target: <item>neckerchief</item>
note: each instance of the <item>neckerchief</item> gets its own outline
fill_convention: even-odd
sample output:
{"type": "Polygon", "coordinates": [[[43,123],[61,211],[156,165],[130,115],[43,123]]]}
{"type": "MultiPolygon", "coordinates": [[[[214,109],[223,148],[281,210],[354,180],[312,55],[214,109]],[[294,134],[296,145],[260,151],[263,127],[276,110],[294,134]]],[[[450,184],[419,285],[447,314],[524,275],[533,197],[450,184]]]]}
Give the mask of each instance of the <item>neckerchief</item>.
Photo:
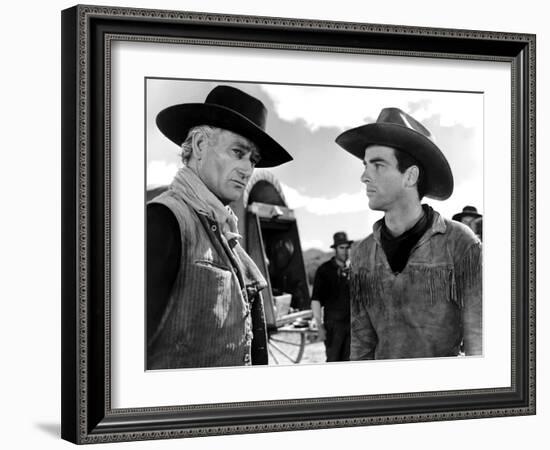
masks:
{"type": "Polygon", "coordinates": [[[409,258],[410,253],[412,249],[431,225],[433,218],[433,209],[426,204],[422,206],[424,212],[421,218],[408,230],[396,237],[393,237],[383,221],[380,233],[380,242],[391,268],[393,272],[400,273],[404,268],[409,258]]]}
{"type": "Polygon", "coordinates": [[[267,283],[260,270],[252,259],[236,241],[242,237],[238,232],[238,220],[236,216],[229,206],[224,206],[218,198],[211,192],[197,175],[190,168],[183,166],[177,173],[170,188],[185,200],[185,202],[195,210],[220,224],[220,228],[224,237],[229,245],[230,250],[238,261],[238,265],[250,299],[257,292],[266,287],[267,283]]]}
{"type": "Polygon", "coordinates": [[[184,166],[178,170],[171,187],[194,209],[198,212],[207,216],[221,225],[221,229],[228,242],[232,240],[242,238],[238,232],[237,217],[229,206],[224,206],[220,200],[211,192],[197,175],[188,167],[184,166]]]}

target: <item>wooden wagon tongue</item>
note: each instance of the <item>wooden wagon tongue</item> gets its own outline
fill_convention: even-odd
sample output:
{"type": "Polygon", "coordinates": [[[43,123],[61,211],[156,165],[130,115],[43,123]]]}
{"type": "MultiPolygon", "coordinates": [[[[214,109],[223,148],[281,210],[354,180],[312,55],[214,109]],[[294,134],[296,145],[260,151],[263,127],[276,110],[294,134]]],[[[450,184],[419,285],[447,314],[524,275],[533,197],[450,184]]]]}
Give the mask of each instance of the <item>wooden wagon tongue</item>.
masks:
{"type": "Polygon", "coordinates": [[[239,219],[239,230],[244,237],[243,244],[246,250],[260,268],[270,287],[263,294],[266,319],[270,328],[274,329],[294,322],[298,319],[311,317],[309,290],[297,221],[293,210],[288,207],[281,185],[270,171],[257,169],[251,178],[242,199],[231,205],[239,219]]]}

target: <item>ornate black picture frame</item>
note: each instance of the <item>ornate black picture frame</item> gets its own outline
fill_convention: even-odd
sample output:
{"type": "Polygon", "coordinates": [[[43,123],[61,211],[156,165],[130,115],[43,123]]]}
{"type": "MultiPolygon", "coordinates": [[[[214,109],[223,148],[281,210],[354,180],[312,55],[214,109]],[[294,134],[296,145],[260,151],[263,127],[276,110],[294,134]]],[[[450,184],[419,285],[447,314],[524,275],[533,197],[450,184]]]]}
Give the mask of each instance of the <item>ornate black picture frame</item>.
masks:
{"type": "Polygon", "coordinates": [[[88,6],[78,6],[62,11],[62,437],[76,444],[323,428],[535,414],[535,35],[526,34],[408,27],[403,26],[319,21],[88,6]],[[110,348],[111,276],[110,185],[112,181],[110,146],[110,52],[113,41],[127,41],[165,43],[181,42],[235,47],[437,58],[456,60],[501,61],[511,64],[511,193],[511,306],[511,386],[479,389],[278,400],[118,409],[112,407],[110,381],[112,366],[110,348]]]}

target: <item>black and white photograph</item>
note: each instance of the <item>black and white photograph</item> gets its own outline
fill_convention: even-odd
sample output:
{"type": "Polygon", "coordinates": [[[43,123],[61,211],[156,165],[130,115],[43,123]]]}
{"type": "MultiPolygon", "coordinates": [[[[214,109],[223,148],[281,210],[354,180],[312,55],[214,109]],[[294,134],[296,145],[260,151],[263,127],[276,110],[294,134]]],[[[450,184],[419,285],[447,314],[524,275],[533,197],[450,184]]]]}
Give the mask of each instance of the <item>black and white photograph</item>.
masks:
{"type": "Polygon", "coordinates": [[[62,437],[76,444],[274,432],[535,414],[534,260],[534,136],[535,36],[528,34],[362,23],[80,5],[63,10],[62,171],[63,176],[62,437]]]}
{"type": "Polygon", "coordinates": [[[146,219],[146,308],[144,317],[146,370],[264,365],[283,365],[427,358],[483,357],[483,279],[482,226],[484,206],[484,94],[478,91],[421,90],[398,87],[314,85],[150,77],[145,79],[146,219]]]}
{"type": "Polygon", "coordinates": [[[545,448],[550,420],[550,329],[543,318],[550,317],[550,264],[549,203],[550,130],[550,28],[542,1],[502,2],[420,0],[311,2],[291,0],[100,0],[84,4],[68,0],[5,2],[2,28],[2,251],[2,449],[67,450],[90,444],[92,450],[330,450],[357,447],[380,450],[525,450],[545,448]]]}

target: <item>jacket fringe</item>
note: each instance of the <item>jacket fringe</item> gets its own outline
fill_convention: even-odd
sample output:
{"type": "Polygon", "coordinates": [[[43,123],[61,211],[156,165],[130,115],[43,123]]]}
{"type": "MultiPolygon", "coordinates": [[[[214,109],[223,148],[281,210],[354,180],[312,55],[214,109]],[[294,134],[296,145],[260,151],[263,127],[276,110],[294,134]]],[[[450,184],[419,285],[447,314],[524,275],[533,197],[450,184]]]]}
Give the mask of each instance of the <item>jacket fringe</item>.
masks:
{"type": "MultiPolygon", "coordinates": [[[[409,277],[411,285],[421,285],[421,291],[426,293],[431,305],[441,301],[450,301],[461,307],[463,306],[464,292],[463,287],[465,282],[469,286],[474,286],[479,272],[476,268],[474,258],[464,259],[464,264],[460,266],[457,280],[457,272],[450,266],[427,267],[423,266],[408,266],[403,275],[409,277]]],[[[384,280],[387,276],[387,269],[381,265],[372,271],[361,269],[351,276],[351,295],[356,307],[363,306],[369,307],[384,300],[384,280]]]]}
{"type": "Polygon", "coordinates": [[[365,306],[371,306],[376,299],[382,299],[384,295],[384,290],[382,280],[384,268],[380,266],[373,271],[369,271],[365,269],[360,269],[358,273],[352,273],[350,281],[351,300],[355,307],[365,306]]]}
{"type": "Polygon", "coordinates": [[[482,260],[480,248],[480,244],[474,244],[467,250],[461,260],[456,266],[456,282],[459,287],[457,291],[459,300],[461,306],[464,306],[464,301],[467,296],[469,291],[477,286],[481,286],[482,280],[482,260]]]}

